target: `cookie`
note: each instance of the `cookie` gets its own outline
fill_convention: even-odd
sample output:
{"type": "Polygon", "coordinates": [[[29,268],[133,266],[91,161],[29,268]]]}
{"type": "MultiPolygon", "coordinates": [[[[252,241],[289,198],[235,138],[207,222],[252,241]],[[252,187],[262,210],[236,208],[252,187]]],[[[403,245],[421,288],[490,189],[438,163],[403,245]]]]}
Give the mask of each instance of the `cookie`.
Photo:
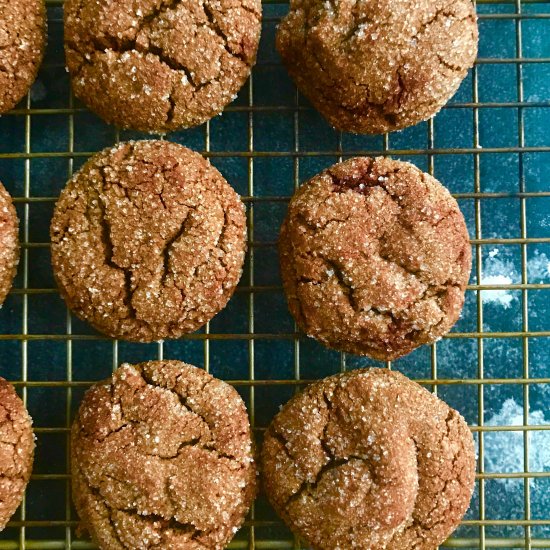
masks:
{"type": "Polygon", "coordinates": [[[11,197],[3,185],[0,182],[0,308],[11,288],[13,280],[15,276],[19,259],[18,218],[11,197]]]}
{"type": "Polygon", "coordinates": [[[459,317],[471,268],[471,249],[464,219],[455,200],[437,180],[410,164],[382,158],[354,158],[333,166],[304,184],[292,199],[281,232],[279,246],[283,284],[291,312],[302,331],[332,348],[381,360],[393,360],[410,352],[420,345],[434,342],[448,332],[459,317]]]}
{"type": "Polygon", "coordinates": [[[358,2],[354,0],[291,0],[289,13],[280,24],[277,35],[277,48],[290,74],[300,90],[322,114],[332,126],[340,130],[357,133],[378,134],[408,127],[435,115],[455,93],[477,57],[478,29],[474,6],[470,0],[385,0],[374,2],[358,2]]]}
{"type": "Polygon", "coordinates": [[[86,394],[72,428],[72,453],[73,499],[83,527],[100,548],[112,550],[181,549],[222,549],[242,524],[256,493],[256,474],[249,421],[244,403],[234,388],[199,369],[177,361],[152,361],[134,366],[123,363],[111,379],[93,386],[86,394]]]}
{"type": "Polygon", "coordinates": [[[103,119],[122,128],[161,133],[199,125],[218,114],[232,101],[247,79],[255,62],[261,29],[261,0],[104,0],[68,0],[65,4],[65,47],[67,67],[71,74],[74,94],[103,119]]]}
{"type": "Polygon", "coordinates": [[[0,114],[8,111],[15,107],[28,92],[35,79],[44,54],[46,38],[46,8],[43,0],[0,0],[0,114]]]}
{"type": "Polygon", "coordinates": [[[7,523],[19,506],[21,502],[32,471],[35,444],[32,428],[32,421],[24,405],[12,385],[0,376],[0,532],[5,528],[7,523]]]}
{"type": "Polygon", "coordinates": [[[168,338],[176,338],[199,329],[226,305],[241,276],[246,246],[246,219],[244,206],[239,197],[216,169],[200,155],[179,145],[163,141],[126,142],[93,156],[70,181],[58,200],[51,224],[52,258],[54,274],[67,305],[78,317],[91,323],[96,329],[113,338],[145,342],[168,338]]]}
{"type": "Polygon", "coordinates": [[[474,486],[476,461],[473,438],[462,416],[432,394],[401,374],[384,369],[366,369],[330,377],[313,384],[286,404],[267,430],[262,453],[263,481],[270,502],[292,530],[317,550],[351,549],[433,550],[453,532],[468,508],[474,486]]]}

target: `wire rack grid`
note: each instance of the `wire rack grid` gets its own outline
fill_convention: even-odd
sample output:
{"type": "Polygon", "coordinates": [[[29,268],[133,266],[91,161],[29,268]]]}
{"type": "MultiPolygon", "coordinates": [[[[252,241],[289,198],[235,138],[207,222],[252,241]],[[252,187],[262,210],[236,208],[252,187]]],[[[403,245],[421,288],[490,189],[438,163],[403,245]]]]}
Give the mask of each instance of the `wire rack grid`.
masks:
{"type": "MultiPolygon", "coordinates": [[[[427,386],[464,414],[476,437],[479,458],[475,495],[464,523],[444,546],[460,548],[550,548],[550,415],[543,410],[550,394],[550,327],[547,322],[550,284],[550,262],[544,267],[550,252],[550,31],[550,3],[533,0],[478,0],[481,36],[480,57],[455,99],[433,120],[397,134],[374,137],[351,136],[332,131],[296,92],[274,52],[275,24],[288,7],[285,3],[265,2],[264,30],[258,66],[236,102],[221,116],[199,128],[168,137],[206,154],[242,195],[248,209],[250,247],[243,281],[229,306],[203,330],[176,342],[140,345],[107,340],[70,315],[59,298],[49,267],[48,225],[54,203],[67,178],[94,152],[119,140],[143,136],[111,129],[74,102],[64,67],[62,47],[62,0],[46,0],[49,17],[49,50],[37,84],[22,104],[0,119],[0,178],[14,197],[20,218],[22,254],[18,277],[0,315],[0,373],[15,384],[33,416],[38,445],[34,473],[23,504],[0,537],[0,549],[92,549],[92,544],[75,536],[77,518],[71,506],[68,435],[72,417],[84,390],[123,362],[175,357],[202,367],[235,385],[245,399],[259,444],[266,425],[282,403],[309,380],[376,362],[332,352],[300,336],[286,309],[277,269],[276,237],[289,197],[300,182],[339,159],[357,155],[387,155],[410,160],[442,180],[459,200],[471,231],[475,265],[462,319],[448,337],[386,367],[398,369],[427,386]]],[[[261,497],[230,548],[295,549],[302,548],[261,497]]]]}

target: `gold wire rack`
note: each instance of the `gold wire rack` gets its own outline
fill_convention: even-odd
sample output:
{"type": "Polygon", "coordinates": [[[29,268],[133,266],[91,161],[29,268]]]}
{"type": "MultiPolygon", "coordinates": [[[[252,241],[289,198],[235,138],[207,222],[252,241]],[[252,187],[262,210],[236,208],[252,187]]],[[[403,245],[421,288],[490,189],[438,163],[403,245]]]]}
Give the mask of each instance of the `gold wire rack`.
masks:
{"type": "MultiPolygon", "coordinates": [[[[257,420],[258,391],[266,387],[278,391],[297,388],[309,382],[303,375],[300,349],[303,344],[296,330],[266,331],[256,330],[257,298],[265,294],[283,294],[280,285],[255,284],[255,267],[258,251],[275,247],[275,242],[255,238],[255,212],[261,204],[286,203],[290,195],[270,195],[260,192],[264,183],[255,165],[258,159],[288,158],[292,164],[294,187],[300,185],[302,163],[311,158],[330,164],[335,160],[356,155],[385,155],[427,158],[429,171],[434,174],[436,157],[447,155],[461,155],[473,157],[473,191],[456,193],[456,198],[473,202],[475,229],[472,240],[475,260],[475,281],[467,291],[475,296],[477,318],[475,330],[451,332],[447,339],[474,339],[477,350],[476,374],[466,379],[438,376],[438,343],[431,347],[429,358],[429,375],[419,380],[437,392],[441,387],[464,385],[473,387],[477,397],[477,425],[471,426],[478,440],[477,514],[465,520],[463,526],[471,528],[465,536],[461,530],[443,546],[459,548],[550,548],[550,538],[533,537],[535,527],[550,526],[550,508],[544,518],[533,518],[531,512],[531,480],[550,479],[550,471],[530,471],[530,433],[550,430],[550,425],[529,423],[531,386],[550,384],[550,369],[547,377],[530,377],[529,345],[532,338],[549,338],[550,330],[531,331],[529,325],[528,292],[550,289],[550,283],[529,283],[527,263],[529,245],[550,244],[550,237],[528,237],[527,202],[530,198],[550,197],[550,191],[528,191],[520,167],[525,154],[550,152],[550,143],[527,147],[524,113],[529,109],[550,109],[550,101],[525,101],[522,70],[530,64],[550,64],[550,58],[525,56],[523,50],[523,23],[528,20],[548,20],[545,40],[550,41],[550,4],[534,0],[478,0],[478,5],[506,6],[512,9],[480,14],[480,20],[509,20],[515,27],[515,57],[479,57],[472,75],[472,101],[451,103],[446,109],[470,109],[473,117],[473,143],[466,147],[437,147],[433,119],[427,123],[427,147],[411,148],[392,147],[392,136],[384,135],[381,149],[344,147],[342,134],[337,135],[336,148],[329,150],[308,150],[301,145],[301,116],[310,110],[296,92],[293,105],[255,104],[254,76],[247,82],[247,103],[228,106],[227,113],[241,113],[246,119],[246,147],[233,151],[214,150],[211,145],[213,135],[212,122],[204,126],[202,153],[212,159],[241,159],[246,165],[246,192],[243,197],[248,209],[250,248],[244,283],[237,290],[247,304],[246,330],[230,332],[215,331],[208,325],[205,331],[187,336],[185,340],[202,346],[203,366],[209,372],[213,356],[211,346],[217,342],[242,342],[248,352],[247,376],[227,380],[239,388],[246,397],[253,428],[260,437],[265,425],[257,420]],[[524,470],[515,472],[485,472],[484,435],[493,432],[521,432],[523,439],[524,470]],[[521,425],[505,426],[484,425],[484,388],[497,385],[513,385],[521,388],[523,396],[523,421],[521,425]],[[482,284],[482,247],[489,245],[515,245],[521,248],[521,281],[510,285],[482,284]],[[519,330],[485,331],[482,291],[516,291],[521,294],[521,326],[519,330]],[[488,192],[482,189],[480,162],[481,156],[501,153],[519,154],[520,178],[518,191],[488,192]],[[486,484],[499,478],[523,481],[524,514],[521,519],[491,519],[486,506],[486,484]],[[514,109],[518,114],[517,145],[509,147],[480,147],[480,109],[514,109]],[[485,376],[484,347],[487,339],[515,339],[521,341],[522,353],[521,375],[511,378],[485,376]],[[520,234],[515,237],[485,237],[482,231],[482,202],[500,199],[519,200],[520,234]],[[479,67],[485,64],[514,66],[517,101],[479,102],[479,67]],[[255,355],[258,341],[288,341],[293,349],[292,376],[275,378],[259,375],[255,355]],[[292,137],[281,147],[258,151],[255,147],[255,117],[263,113],[285,114],[292,117],[292,137]],[[499,526],[522,529],[509,535],[487,536],[487,529],[499,526]],[[525,6],[546,5],[542,10],[524,10],[525,6]]],[[[13,194],[20,214],[22,252],[20,268],[21,279],[11,295],[20,297],[22,312],[20,329],[11,334],[0,334],[0,346],[14,343],[20,348],[21,364],[20,375],[11,377],[26,403],[30,391],[49,388],[62,390],[65,398],[65,423],[60,425],[34,416],[39,445],[45,436],[57,436],[67,440],[77,393],[97,380],[82,380],[77,374],[80,365],[73,361],[73,348],[78,342],[106,340],[95,334],[75,330],[75,321],[67,311],[63,334],[53,330],[39,333],[29,329],[29,315],[36,300],[57,294],[57,289],[30,284],[33,251],[50,247],[45,233],[43,243],[31,238],[31,210],[42,204],[53,204],[57,197],[30,192],[40,188],[39,175],[30,169],[36,159],[66,159],[68,175],[72,174],[76,162],[96,152],[75,149],[76,117],[86,110],[74,104],[71,93],[67,89],[67,107],[34,107],[30,94],[25,104],[5,116],[24,120],[24,147],[22,151],[0,151],[0,164],[13,160],[24,164],[22,193],[13,194]],[[36,376],[29,362],[29,347],[36,341],[65,345],[64,379],[36,376]],[[66,116],[68,144],[65,150],[33,150],[31,129],[37,118],[51,115],[66,116]]],[[[31,483],[51,481],[63,484],[63,519],[37,519],[29,510],[29,496],[7,527],[8,538],[0,538],[0,550],[21,549],[92,549],[92,544],[75,536],[77,521],[70,503],[69,447],[66,441],[63,471],[56,473],[34,473],[31,483]]],[[[302,547],[273,515],[258,509],[266,506],[260,502],[253,509],[240,536],[231,544],[231,548],[256,549],[297,549],[302,547]]],[[[61,27],[60,10],[64,0],[45,0],[50,12],[50,27],[61,27]]],[[[118,341],[112,341],[112,369],[122,360],[118,341]]],[[[159,342],[151,353],[152,357],[165,357],[166,343],[159,342]]],[[[349,367],[349,357],[341,353],[337,369],[344,370],[349,367]]],[[[43,68],[45,72],[62,65],[54,61],[43,68]]],[[[278,17],[267,14],[265,24],[274,24],[278,17]]],[[[10,135],[0,135],[0,141],[11,142],[10,135]]],[[[114,142],[125,137],[118,132],[114,132],[114,142]]]]}

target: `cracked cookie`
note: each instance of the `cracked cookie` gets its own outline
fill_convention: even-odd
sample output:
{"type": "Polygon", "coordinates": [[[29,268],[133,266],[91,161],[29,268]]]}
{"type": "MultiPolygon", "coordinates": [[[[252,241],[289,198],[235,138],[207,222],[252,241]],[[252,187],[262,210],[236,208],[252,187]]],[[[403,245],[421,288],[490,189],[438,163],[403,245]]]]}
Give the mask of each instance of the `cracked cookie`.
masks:
{"type": "Polygon", "coordinates": [[[43,0],[0,0],[0,114],[8,111],[15,107],[29,90],[35,79],[44,54],[46,39],[46,8],[43,0]]]}
{"type": "Polygon", "coordinates": [[[299,89],[336,129],[357,133],[378,134],[408,127],[435,115],[454,94],[474,62],[477,54],[478,34],[477,20],[472,0],[385,0],[374,2],[351,0],[291,0],[289,13],[280,24],[277,35],[277,46],[284,63],[299,89]]]}
{"type": "Polygon", "coordinates": [[[182,146],[164,141],[126,142],[95,155],[71,179],[58,200],[51,224],[52,258],[54,274],[67,305],[78,317],[89,322],[98,330],[114,338],[144,342],[177,337],[197,330],[226,306],[241,276],[246,246],[246,218],[244,206],[239,197],[217,170],[202,156],[182,146]]]}
{"type": "Polygon", "coordinates": [[[247,79],[255,62],[261,29],[261,0],[68,0],[65,5],[65,53],[75,95],[103,119],[122,128],[161,133],[199,125],[220,113],[234,98],[247,79]]]}
{"type": "Polygon", "coordinates": [[[245,405],[235,389],[202,370],[177,361],[152,361],[134,366],[125,363],[113,374],[112,379],[93,386],[86,394],[72,428],[72,449],[73,499],[84,529],[101,549],[118,550],[174,549],[209,550],[224,548],[242,524],[256,493],[256,473],[249,422],[245,405]]]}
{"type": "Polygon", "coordinates": [[[333,166],[313,178],[301,187],[291,201],[286,219],[282,226],[279,244],[282,278],[290,309],[300,328],[308,335],[337,350],[368,356],[381,360],[393,360],[410,352],[420,345],[434,342],[450,330],[460,315],[471,268],[471,248],[464,219],[455,200],[437,180],[408,163],[381,158],[365,158],[351,159],[333,166]]]}
{"type": "Polygon", "coordinates": [[[19,257],[18,221],[17,214],[12,201],[11,197],[3,185],[0,182],[0,308],[10,290],[16,273],[19,257]]]}
{"type": "Polygon", "coordinates": [[[475,482],[475,452],[473,438],[462,416],[435,396],[401,374],[384,369],[365,369],[330,377],[311,385],[285,405],[267,430],[262,453],[264,487],[271,503],[292,530],[314,548],[320,550],[349,549],[433,550],[454,531],[468,508],[475,482]]]}
{"type": "Polygon", "coordinates": [[[31,419],[24,405],[12,385],[0,376],[0,531],[2,531],[20,504],[31,475],[35,445],[31,419]]]}

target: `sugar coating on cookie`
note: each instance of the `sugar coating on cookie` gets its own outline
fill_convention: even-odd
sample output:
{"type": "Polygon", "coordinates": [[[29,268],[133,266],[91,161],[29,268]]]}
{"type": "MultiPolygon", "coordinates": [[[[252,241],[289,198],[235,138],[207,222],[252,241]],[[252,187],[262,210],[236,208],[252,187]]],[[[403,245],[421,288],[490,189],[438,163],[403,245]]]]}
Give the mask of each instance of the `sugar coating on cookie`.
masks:
{"type": "Polygon", "coordinates": [[[261,29],[261,0],[105,0],[68,0],[65,5],[65,53],[75,95],[102,118],[123,128],[160,133],[199,125],[218,114],[232,101],[248,77],[255,62],[261,29]]]}
{"type": "Polygon", "coordinates": [[[3,185],[0,182],[0,306],[2,305],[11,288],[13,280],[15,276],[19,259],[18,218],[11,197],[3,185]]]}
{"type": "Polygon", "coordinates": [[[292,530],[317,550],[352,549],[433,550],[455,530],[468,507],[475,483],[475,452],[473,438],[462,416],[422,387],[398,373],[383,369],[367,369],[330,377],[312,385],[285,405],[267,430],[262,454],[264,487],[271,503],[292,530]]]}
{"type": "Polygon", "coordinates": [[[242,523],[256,493],[256,471],[252,448],[251,432],[245,405],[234,388],[201,370],[177,361],[154,361],[134,366],[125,363],[113,375],[112,379],[93,386],[86,394],[72,428],[72,449],[73,499],[84,529],[101,548],[137,550],[153,548],[169,550],[176,548],[195,550],[224,549],[242,523]]]}
{"type": "Polygon", "coordinates": [[[478,29],[474,6],[470,0],[381,0],[374,2],[358,2],[354,0],[291,0],[289,13],[280,24],[277,35],[277,47],[288,70],[299,88],[335,129],[358,133],[379,134],[411,126],[436,114],[455,92],[473,64],[477,55],[478,29]]]}
{"type": "Polygon", "coordinates": [[[7,523],[19,506],[23,497],[28,482],[31,476],[35,445],[31,419],[23,403],[12,386],[4,379],[0,377],[0,532],[4,529],[7,523]]]}
{"type": "Polygon", "coordinates": [[[335,349],[383,360],[391,360],[407,354],[420,345],[434,342],[449,331],[460,315],[471,268],[471,248],[464,219],[454,198],[437,180],[410,164],[383,158],[364,158],[352,159],[335,165],[305,183],[292,199],[281,232],[279,244],[282,278],[290,309],[300,328],[308,335],[335,349]]]}
{"type": "Polygon", "coordinates": [[[246,218],[244,206],[239,197],[217,170],[202,156],[182,146],[164,141],[125,142],[116,147],[107,149],[91,158],[68,184],[57,202],[51,225],[52,259],[55,277],[68,306],[81,318],[88,321],[98,330],[112,337],[135,341],[152,341],[167,338],[177,338],[202,326],[224,307],[233,293],[241,275],[246,246],[246,218]]]}
{"type": "Polygon", "coordinates": [[[35,79],[44,54],[46,38],[46,8],[43,0],[0,0],[0,114],[10,110],[17,105],[29,90],[35,79]]]}

